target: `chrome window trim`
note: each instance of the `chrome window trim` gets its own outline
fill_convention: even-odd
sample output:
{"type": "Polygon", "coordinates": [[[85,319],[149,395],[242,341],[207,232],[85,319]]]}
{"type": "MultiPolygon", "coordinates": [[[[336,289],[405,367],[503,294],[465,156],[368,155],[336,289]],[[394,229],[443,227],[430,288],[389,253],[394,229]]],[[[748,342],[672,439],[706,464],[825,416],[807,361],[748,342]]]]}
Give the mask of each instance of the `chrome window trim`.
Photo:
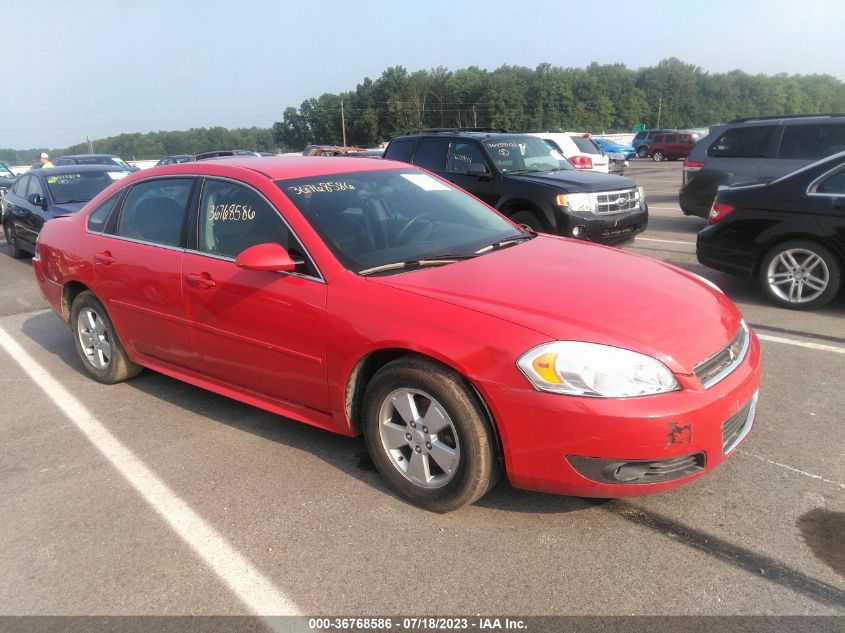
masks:
{"type": "MultiPolygon", "coordinates": [[[[708,389],[721,381],[733,372],[744,360],[750,347],[751,336],[749,329],[743,318],[740,324],[740,330],[745,332],[745,336],[742,347],[736,359],[717,374],[709,378],[706,382],[702,381],[704,388],[708,389]]],[[[736,338],[736,335],[728,345],[724,347],[703,361],[697,364],[693,369],[693,373],[695,373],[695,368],[707,363],[716,357],[722,354],[727,347],[731,345],[736,338]]]]}
{"type": "MultiPolygon", "coordinates": [[[[321,282],[326,283],[325,279],[315,259],[310,253],[298,235],[292,228],[286,219],[276,206],[262,193],[253,186],[233,178],[222,176],[200,176],[203,180],[197,203],[197,214],[195,226],[197,233],[195,237],[197,246],[199,246],[199,226],[201,210],[201,206],[205,185],[210,180],[216,180],[230,182],[236,185],[250,189],[266,202],[269,208],[273,210],[296,241],[305,255],[311,262],[318,274],[318,277],[296,273],[286,273],[296,276],[308,279],[313,279],[321,282]]],[[[220,256],[215,254],[197,250],[196,253],[202,255],[211,256],[222,259],[234,259],[227,256],[220,256]]],[[[269,180],[274,184],[275,180],[269,180]]]]}
{"type": "Polygon", "coordinates": [[[821,175],[811,182],[806,191],[806,195],[824,198],[836,198],[845,197],[845,193],[840,194],[832,193],[818,193],[816,190],[825,180],[836,175],[840,172],[845,171],[845,164],[840,164],[821,175]]]}
{"type": "Polygon", "coordinates": [[[94,235],[101,235],[105,237],[122,241],[140,244],[184,253],[187,249],[180,246],[176,246],[154,242],[108,233],[95,233],[88,231],[94,235]]]}

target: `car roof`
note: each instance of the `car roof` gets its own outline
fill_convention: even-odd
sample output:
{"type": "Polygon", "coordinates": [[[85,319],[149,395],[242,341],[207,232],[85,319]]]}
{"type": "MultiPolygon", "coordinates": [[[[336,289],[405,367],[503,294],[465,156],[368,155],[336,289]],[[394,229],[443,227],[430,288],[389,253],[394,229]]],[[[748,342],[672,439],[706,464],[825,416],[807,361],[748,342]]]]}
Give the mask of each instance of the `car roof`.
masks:
{"type": "Polygon", "coordinates": [[[56,160],[64,158],[76,159],[87,158],[114,158],[115,156],[111,154],[77,154],[73,155],[64,155],[57,158],[56,160]]]}
{"type": "Polygon", "coordinates": [[[192,175],[221,175],[225,173],[235,175],[240,171],[248,171],[261,174],[272,180],[295,178],[303,178],[326,175],[401,168],[416,169],[416,167],[398,161],[386,160],[375,161],[364,157],[346,157],[341,161],[335,157],[303,156],[263,157],[253,156],[241,156],[153,167],[135,174],[143,173],[144,177],[179,174],[192,175]]]}

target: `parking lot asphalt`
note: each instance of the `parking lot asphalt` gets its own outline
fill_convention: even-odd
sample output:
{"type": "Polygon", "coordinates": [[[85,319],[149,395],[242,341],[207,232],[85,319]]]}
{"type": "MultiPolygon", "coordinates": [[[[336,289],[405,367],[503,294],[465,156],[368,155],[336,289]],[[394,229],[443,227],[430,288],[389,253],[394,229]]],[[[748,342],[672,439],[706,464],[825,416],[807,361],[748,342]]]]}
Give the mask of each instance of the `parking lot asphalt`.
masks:
{"type": "Polygon", "coordinates": [[[649,230],[622,248],[681,266],[716,282],[738,305],[761,337],[765,370],[754,431],[734,456],[709,476],[666,494],[615,501],[578,499],[519,491],[504,482],[474,505],[447,515],[430,514],[394,497],[373,469],[362,440],[340,437],[284,419],[149,371],[126,383],[107,387],[89,379],[75,353],[70,332],[42,302],[28,261],[0,255],[0,339],[15,342],[0,349],[4,402],[0,416],[0,615],[59,614],[160,615],[274,613],[373,615],[400,614],[819,615],[845,612],[845,295],[817,313],[794,312],[767,306],[755,283],[707,269],[696,263],[694,241],[705,220],[683,216],[677,206],[681,162],[656,163],[635,159],[626,173],[644,185],[651,215],[649,230]]]}

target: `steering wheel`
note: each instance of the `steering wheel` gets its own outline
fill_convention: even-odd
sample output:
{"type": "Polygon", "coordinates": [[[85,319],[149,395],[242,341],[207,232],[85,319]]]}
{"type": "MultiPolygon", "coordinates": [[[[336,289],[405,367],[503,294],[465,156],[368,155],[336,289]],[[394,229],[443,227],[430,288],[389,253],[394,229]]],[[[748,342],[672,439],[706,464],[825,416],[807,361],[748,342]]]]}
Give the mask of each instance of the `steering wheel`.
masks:
{"type": "Polygon", "coordinates": [[[402,245],[411,233],[411,228],[422,222],[426,222],[429,229],[434,226],[434,219],[432,215],[425,213],[414,217],[405,224],[396,236],[395,240],[398,245],[402,245]]]}

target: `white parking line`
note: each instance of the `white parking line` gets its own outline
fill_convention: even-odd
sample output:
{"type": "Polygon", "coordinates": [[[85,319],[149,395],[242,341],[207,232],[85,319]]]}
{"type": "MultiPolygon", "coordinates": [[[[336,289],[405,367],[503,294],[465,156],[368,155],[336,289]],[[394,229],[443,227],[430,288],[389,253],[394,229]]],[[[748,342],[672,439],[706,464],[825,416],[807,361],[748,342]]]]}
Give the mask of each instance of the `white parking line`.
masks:
{"type": "Polygon", "coordinates": [[[807,472],[785,464],[754,454],[740,448],[737,452],[759,460],[805,476],[814,479],[836,486],[845,490],[845,484],[830,480],[815,474],[807,472]]]}
{"type": "Polygon", "coordinates": [[[821,351],[826,351],[836,353],[845,354],[845,348],[829,345],[801,341],[780,337],[757,333],[757,337],[761,340],[779,343],[816,350],[821,351]]]}
{"type": "Polygon", "coordinates": [[[662,239],[652,238],[645,238],[637,236],[635,239],[637,241],[647,241],[663,243],[682,244],[682,245],[695,246],[695,242],[662,239]]]}
{"type": "Polygon", "coordinates": [[[0,327],[0,345],[44,393],[73,423],[143,498],[170,526],[177,534],[238,597],[254,613],[260,615],[300,615],[297,607],[245,558],[183,501],[138,458],[100,423],[81,402],[21,347],[4,328],[0,327]]]}

